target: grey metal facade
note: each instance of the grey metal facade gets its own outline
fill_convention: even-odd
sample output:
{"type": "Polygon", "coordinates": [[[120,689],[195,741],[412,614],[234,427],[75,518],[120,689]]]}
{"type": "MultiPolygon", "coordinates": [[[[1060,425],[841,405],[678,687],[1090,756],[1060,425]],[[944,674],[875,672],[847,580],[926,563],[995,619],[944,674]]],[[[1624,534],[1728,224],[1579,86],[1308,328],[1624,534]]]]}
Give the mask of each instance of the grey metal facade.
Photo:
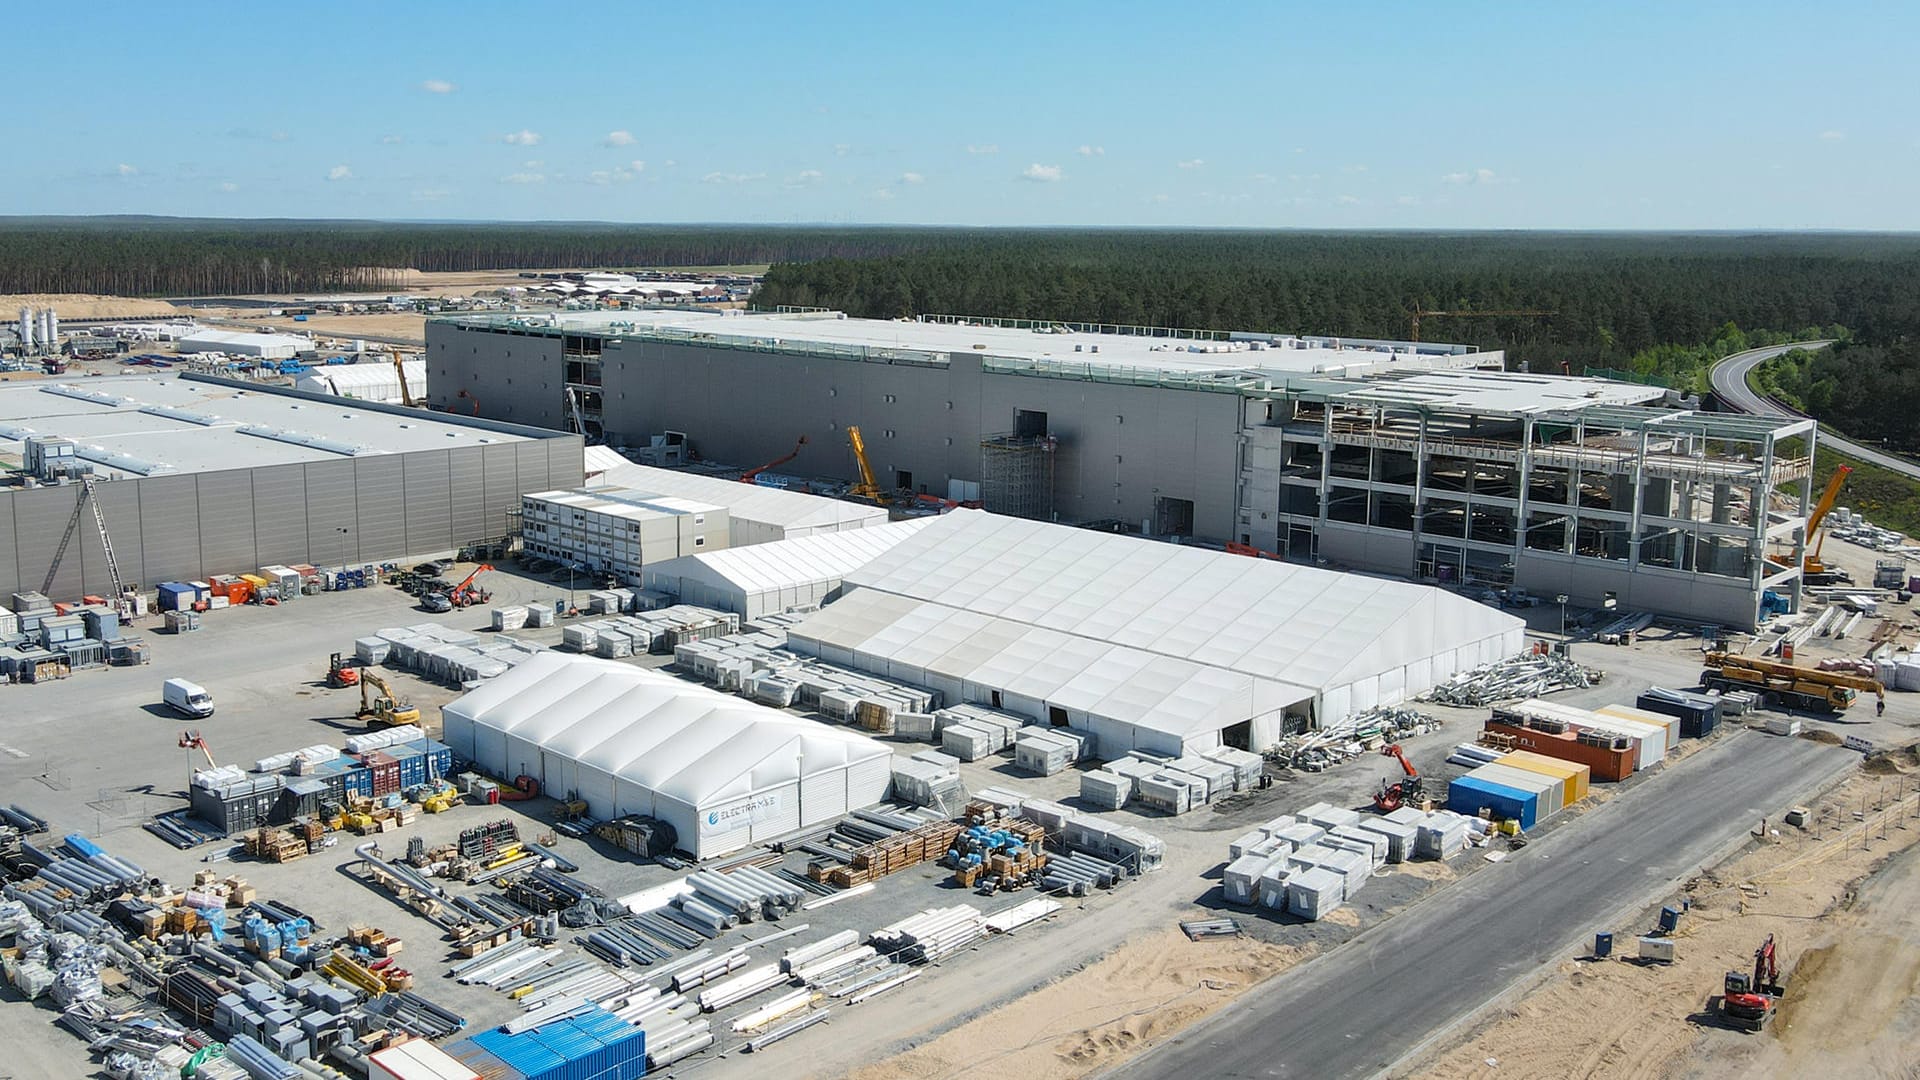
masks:
{"type": "MultiPolygon", "coordinates": [[[[581,485],[584,479],[582,442],[577,436],[528,431],[530,437],[492,445],[354,457],[304,463],[103,481],[95,486],[124,580],[144,584],[247,572],[268,564],[356,565],[433,554],[516,533],[522,493],[581,485]]],[[[55,550],[76,507],[79,485],[0,490],[0,595],[41,588],[55,550]]],[[[75,534],[49,595],[66,598],[111,592],[101,544],[89,513],[75,534]]]]}
{"type": "MultiPolygon", "coordinates": [[[[784,456],[802,434],[810,440],[793,471],[851,481],[857,475],[845,428],[860,426],[881,487],[905,486],[945,497],[949,481],[980,482],[982,438],[1014,430],[1020,411],[1047,413],[1047,431],[1059,440],[1053,503],[1060,521],[1118,520],[1136,527],[1153,519],[1161,498],[1191,501],[1193,536],[1230,540],[1235,517],[1240,399],[1237,393],[1172,388],[1153,384],[1093,381],[991,370],[979,355],[953,354],[945,364],[905,363],[800,355],[786,351],[611,338],[602,343],[598,369],[607,442],[643,446],[649,437],[669,430],[685,432],[703,457],[748,465],[784,456]]],[[[433,322],[428,323],[429,387],[433,405],[459,411],[461,388],[482,402],[482,415],[513,422],[567,427],[561,336],[433,322]]]]}

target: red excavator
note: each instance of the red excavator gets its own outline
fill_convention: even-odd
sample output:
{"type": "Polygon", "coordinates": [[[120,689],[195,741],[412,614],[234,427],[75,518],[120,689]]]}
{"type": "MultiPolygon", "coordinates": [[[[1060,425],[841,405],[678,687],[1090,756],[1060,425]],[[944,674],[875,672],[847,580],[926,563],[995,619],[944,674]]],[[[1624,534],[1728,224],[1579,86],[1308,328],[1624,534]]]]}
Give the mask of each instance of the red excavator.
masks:
{"type": "Polygon", "coordinates": [[[1405,777],[1397,783],[1389,784],[1383,780],[1381,790],[1374,798],[1375,809],[1381,813],[1390,813],[1409,803],[1419,802],[1423,797],[1423,782],[1420,774],[1398,744],[1387,744],[1381,748],[1381,755],[1396,758],[1404,771],[1405,777]]]}
{"type": "Polygon", "coordinates": [[[1752,973],[1730,971],[1726,973],[1720,1013],[1729,1025],[1744,1030],[1759,1032],[1772,1018],[1784,990],[1780,982],[1775,936],[1769,934],[1756,953],[1752,973]]]}
{"type": "Polygon", "coordinates": [[[802,435],[798,439],[792,452],[767,463],[743,472],[739,479],[742,483],[753,484],[757,475],[790,462],[799,456],[801,451],[808,443],[808,436],[802,435]]]}

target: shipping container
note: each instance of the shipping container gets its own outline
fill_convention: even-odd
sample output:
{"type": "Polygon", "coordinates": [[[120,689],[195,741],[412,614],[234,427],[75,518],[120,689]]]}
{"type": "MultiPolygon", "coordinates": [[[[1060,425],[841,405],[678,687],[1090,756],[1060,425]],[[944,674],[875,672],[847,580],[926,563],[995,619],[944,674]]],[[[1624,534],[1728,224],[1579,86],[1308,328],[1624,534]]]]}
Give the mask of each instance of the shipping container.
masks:
{"type": "Polygon", "coordinates": [[[1466,775],[1517,790],[1534,792],[1538,797],[1537,822],[1543,823],[1566,806],[1566,785],[1563,778],[1521,768],[1494,763],[1476,768],[1466,775]]]}
{"type": "Polygon", "coordinates": [[[1661,690],[1657,693],[1651,692],[1640,694],[1635,703],[1636,708],[1677,717],[1680,721],[1681,738],[1699,738],[1711,733],[1719,721],[1718,700],[1705,696],[1682,691],[1661,690]]]}
{"type": "MultiPolygon", "coordinates": [[[[1679,717],[1624,705],[1609,704],[1594,710],[1596,717],[1610,717],[1637,721],[1664,727],[1667,733],[1665,743],[1666,751],[1677,749],[1681,737],[1679,717]]],[[[1647,761],[1643,758],[1642,765],[1651,765],[1655,762],[1647,761]]]]}
{"type": "Polygon", "coordinates": [[[1526,769],[1558,777],[1566,784],[1565,805],[1571,805],[1584,799],[1589,795],[1591,771],[1589,766],[1566,761],[1529,751],[1523,750],[1501,756],[1499,764],[1526,769]]]}
{"type": "Polygon", "coordinates": [[[1535,792],[1517,790],[1488,781],[1476,779],[1470,774],[1452,781],[1449,786],[1447,807],[1456,813],[1477,817],[1483,809],[1489,811],[1495,819],[1516,821],[1523,831],[1533,827],[1538,817],[1539,797],[1535,792]]]}
{"type": "Polygon", "coordinates": [[[1620,782],[1632,775],[1638,764],[1638,751],[1632,739],[1623,736],[1616,740],[1601,740],[1583,739],[1575,732],[1551,733],[1490,719],[1485,726],[1485,731],[1513,737],[1517,747],[1550,757],[1588,766],[1593,779],[1605,782],[1620,782]]]}

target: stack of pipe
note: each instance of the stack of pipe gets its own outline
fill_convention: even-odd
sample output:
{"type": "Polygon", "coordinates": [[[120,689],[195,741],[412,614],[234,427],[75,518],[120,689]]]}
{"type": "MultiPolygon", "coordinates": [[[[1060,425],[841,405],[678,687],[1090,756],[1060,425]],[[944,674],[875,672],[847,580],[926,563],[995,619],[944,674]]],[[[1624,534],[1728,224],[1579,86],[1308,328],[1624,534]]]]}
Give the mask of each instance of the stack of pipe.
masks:
{"type": "Polygon", "coordinates": [[[1092,888],[1110,888],[1127,879],[1128,875],[1124,867],[1081,852],[1071,852],[1051,858],[1042,877],[1042,887],[1051,891],[1062,891],[1074,896],[1085,896],[1092,888]]]}
{"type": "Polygon", "coordinates": [[[788,981],[789,977],[776,962],[747,970],[739,974],[713,984],[698,995],[698,1001],[702,1012],[710,1012],[725,1008],[788,981]]]}
{"type": "Polygon", "coordinates": [[[868,940],[875,948],[902,963],[928,963],[974,943],[984,934],[984,922],[981,911],[965,904],[946,908],[929,909],[874,932],[868,940]]]}

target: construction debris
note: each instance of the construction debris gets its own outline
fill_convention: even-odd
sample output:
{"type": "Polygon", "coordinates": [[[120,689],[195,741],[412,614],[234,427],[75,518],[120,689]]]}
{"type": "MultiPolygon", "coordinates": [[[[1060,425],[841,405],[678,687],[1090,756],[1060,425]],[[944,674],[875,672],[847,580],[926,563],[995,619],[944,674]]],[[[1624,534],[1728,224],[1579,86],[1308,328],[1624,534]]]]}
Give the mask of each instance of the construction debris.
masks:
{"type": "Polygon", "coordinates": [[[1602,671],[1579,665],[1567,657],[1549,654],[1523,654],[1459,674],[1422,695],[1418,700],[1459,707],[1485,707],[1501,702],[1539,697],[1558,690],[1590,687],[1602,678],[1602,671]]]}
{"type": "Polygon", "coordinates": [[[1435,730],[1439,723],[1430,715],[1405,707],[1378,707],[1358,714],[1340,723],[1316,731],[1287,736],[1265,754],[1267,759],[1283,766],[1310,772],[1318,772],[1361,755],[1373,753],[1382,745],[1435,730]]]}

